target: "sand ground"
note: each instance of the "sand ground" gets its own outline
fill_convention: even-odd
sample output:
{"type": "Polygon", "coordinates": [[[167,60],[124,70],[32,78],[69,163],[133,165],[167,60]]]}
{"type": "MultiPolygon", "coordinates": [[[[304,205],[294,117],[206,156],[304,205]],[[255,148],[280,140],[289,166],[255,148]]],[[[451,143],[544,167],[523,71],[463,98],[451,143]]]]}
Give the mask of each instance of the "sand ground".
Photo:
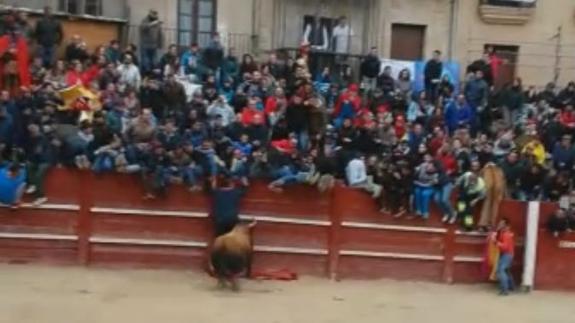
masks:
{"type": "Polygon", "coordinates": [[[438,323],[571,323],[575,322],[575,294],[538,292],[501,298],[488,286],[457,286],[389,281],[354,281],[332,282],[328,280],[304,277],[295,282],[242,282],[242,292],[236,293],[218,290],[214,281],[200,273],[177,271],[146,271],[0,265],[0,322],[21,323],[195,323],[336,323],[340,322],[367,323],[375,322],[438,323]]]}

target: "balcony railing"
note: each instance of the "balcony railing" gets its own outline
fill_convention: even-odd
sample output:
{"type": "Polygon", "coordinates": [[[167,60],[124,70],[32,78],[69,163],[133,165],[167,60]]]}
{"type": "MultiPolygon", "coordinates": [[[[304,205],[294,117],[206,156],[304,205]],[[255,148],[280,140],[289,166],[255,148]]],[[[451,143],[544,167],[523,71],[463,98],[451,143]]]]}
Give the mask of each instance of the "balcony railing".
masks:
{"type": "Polygon", "coordinates": [[[535,0],[480,0],[481,4],[484,5],[499,6],[503,7],[524,8],[532,8],[536,6],[537,1],[535,0]]]}
{"type": "Polygon", "coordinates": [[[494,24],[504,24],[519,25],[527,23],[532,17],[536,9],[536,1],[522,0],[524,1],[516,0],[479,0],[479,15],[484,22],[494,24]]]}
{"type": "MultiPolygon", "coordinates": [[[[191,39],[189,35],[185,38],[176,28],[163,28],[164,42],[165,50],[169,44],[175,44],[183,48],[189,46],[192,42],[196,42],[202,47],[208,45],[212,37],[213,33],[209,32],[198,33],[195,39],[191,39]]],[[[220,34],[224,47],[228,49],[230,48],[234,48],[237,54],[241,55],[245,53],[254,53],[254,36],[247,34],[226,32],[220,34]]],[[[139,25],[127,25],[123,32],[123,43],[130,43],[139,44],[139,25]]]]}

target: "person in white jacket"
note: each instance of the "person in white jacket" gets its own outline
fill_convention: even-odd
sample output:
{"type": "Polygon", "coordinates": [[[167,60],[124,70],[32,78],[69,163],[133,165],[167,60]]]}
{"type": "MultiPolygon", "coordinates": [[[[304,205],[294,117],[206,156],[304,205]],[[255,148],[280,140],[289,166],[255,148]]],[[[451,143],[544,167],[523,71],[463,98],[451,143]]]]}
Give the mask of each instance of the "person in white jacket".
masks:
{"type": "Polygon", "coordinates": [[[235,113],[233,108],[228,104],[223,96],[219,96],[219,98],[212,103],[207,109],[207,114],[209,118],[210,122],[214,122],[217,117],[221,117],[222,121],[222,126],[226,127],[230,124],[235,121],[235,113]]]}
{"type": "Polygon", "coordinates": [[[119,81],[135,89],[139,89],[141,84],[141,76],[139,68],[133,63],[133,59],[130,55],[126,55],[125,60],[124,58],[124,63],[118,66],[117,70],[120,76],[119,81]]]}
{"type": "Polygon", "coordinates": [[[349,162],[346,168],[346,175],[347,181],[349,186],[353,188],[360,188],[372,194],[373,199],[380,197],[382,190],[382,186],[374,183],[372,176],[368,176],[364,157],[359,155],[353,159],[349,162]]]}

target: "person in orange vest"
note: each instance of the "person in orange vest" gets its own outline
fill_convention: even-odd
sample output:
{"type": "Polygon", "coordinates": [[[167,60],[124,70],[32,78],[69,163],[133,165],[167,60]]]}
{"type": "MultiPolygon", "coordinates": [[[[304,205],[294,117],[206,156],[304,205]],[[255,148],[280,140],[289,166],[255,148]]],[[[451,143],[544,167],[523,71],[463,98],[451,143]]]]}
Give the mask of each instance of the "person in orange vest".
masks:
{"type": "Polygon", "coordinates": [[[507,296],[509,292],[514,290],[515,286],[510,270],[513,261],[515,245],[515,236],[510,226],[508,218],[502,218],[499,223],[497,233],[494,238],[500,253],[496,273],[500,289],[500,295],[507,296]]]}

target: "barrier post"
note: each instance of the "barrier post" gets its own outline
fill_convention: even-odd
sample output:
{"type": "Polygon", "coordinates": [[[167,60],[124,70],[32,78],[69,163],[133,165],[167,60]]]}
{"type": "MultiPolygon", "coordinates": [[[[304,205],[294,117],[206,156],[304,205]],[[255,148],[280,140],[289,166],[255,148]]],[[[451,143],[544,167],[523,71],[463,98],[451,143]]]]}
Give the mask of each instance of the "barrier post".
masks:
{"type": "Polygon", "coordinates": [[[456,231],[454,226],[450,226],[447,231],[447,232],[444,236],[443,254],[444,258],[443,281],[448,284],[453,284],[454,268],[455,247],[456,231]]]}
{"type": "Polygon", "coordinates": [[[527,222],[525,240],[524,260],[523,265],[522,288],[527,291],[531,291],[533,287],[535,276],[537,251],[540,213],[540,201],[532,201],[528,203],[527,216],[527,222]]]}
{"type": "Polygon", "coordinates": [[[88,265],[90,256],[90,245],[91,227],[90,210],[93,204],[92,197],[92,174],[88,171],[79,171],[80,182],[80,186],[78,190],[80,207],[78,217],[77,233],[78,239],[78,263],[82,265],[88,265]]]}
{"type": "Polygon", "coordinates": [[[329,216],[330,222],[328,240],[328,274],[330,279],[334,280],[338,280],[338,271],[340,248],[340,242],[341,220],[342,219],[341,212],[342,212],[340,204],[338,202],[340,198],[339,195],[340,188],[339,184],[336,184],[330,193],[329,206],[329,216]]]}

